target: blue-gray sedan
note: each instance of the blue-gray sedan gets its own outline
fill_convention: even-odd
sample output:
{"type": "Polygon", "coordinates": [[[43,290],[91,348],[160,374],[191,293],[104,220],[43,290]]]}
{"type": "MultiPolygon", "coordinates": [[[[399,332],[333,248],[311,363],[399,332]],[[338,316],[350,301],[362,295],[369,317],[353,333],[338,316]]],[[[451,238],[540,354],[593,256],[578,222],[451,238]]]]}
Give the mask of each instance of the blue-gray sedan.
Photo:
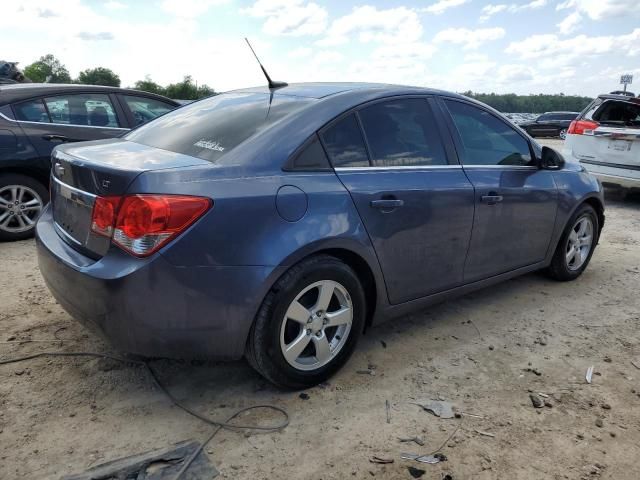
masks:
{"type": "Polygon", "coordinates": [[[579,165],[564,162],[559,154],[538,144],[493,109],[462,96],[429,89],[373,84],[298,84],[276,89],[256,88],[226,93],[181,107],[119,138],[57,147],[52,156],[51,201],[36,226],[40,269],[53,295],[72,316],[105,335],[119,349],[144,356],[238,358],[244,355],[263,376],[282,387],[301,388],[323,381],[346,362],[366,326],[541,268],[558,280],[574,280],[586,269],[604,224],[603,194],[599,183],[579,165]]]}

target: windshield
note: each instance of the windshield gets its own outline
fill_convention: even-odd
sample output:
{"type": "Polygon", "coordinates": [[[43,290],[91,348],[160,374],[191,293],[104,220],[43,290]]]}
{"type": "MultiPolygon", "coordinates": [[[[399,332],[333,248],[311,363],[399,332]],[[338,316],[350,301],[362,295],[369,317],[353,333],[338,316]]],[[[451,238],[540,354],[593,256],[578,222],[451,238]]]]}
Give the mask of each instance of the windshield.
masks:
{"type": "Polygon", "coordinates": [[[125,136],[127,140],[149,146],[192,156],[214,162],[255,134],[267,128],[286,116],[312,103],[312,99],[278,95],[273,96],[270,104],[270,95],[261,93],[230,93],[216,96],[188,105],[167,114],[131,132],[125,136]]]}

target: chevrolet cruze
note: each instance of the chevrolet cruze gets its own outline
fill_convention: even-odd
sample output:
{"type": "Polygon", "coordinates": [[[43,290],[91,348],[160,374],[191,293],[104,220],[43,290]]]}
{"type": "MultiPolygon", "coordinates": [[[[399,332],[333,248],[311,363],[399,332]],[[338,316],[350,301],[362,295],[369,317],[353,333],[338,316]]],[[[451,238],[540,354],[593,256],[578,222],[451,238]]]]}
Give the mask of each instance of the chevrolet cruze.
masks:
{"type": "Polygon", "coordinates": [[[285,388],[303,388],[325,380],[347,361],[365,327],[524,273],[544,269],[557,280],[574,280],[586,269],[604,224],[603,194],[599,183],[577,163],[565,163],[557,152],[540,146],[491,108],[462,96],[429,89],[373,84],[301,84],[240,90],[199,101],[165,115],[119,138],[57,147],[52,154],[51,201],[36,224],[40,269],[53,295],[72,316],[106,336],[117,349],[145,356],[235,359],[244,356],[265,378],[285,388]]]}

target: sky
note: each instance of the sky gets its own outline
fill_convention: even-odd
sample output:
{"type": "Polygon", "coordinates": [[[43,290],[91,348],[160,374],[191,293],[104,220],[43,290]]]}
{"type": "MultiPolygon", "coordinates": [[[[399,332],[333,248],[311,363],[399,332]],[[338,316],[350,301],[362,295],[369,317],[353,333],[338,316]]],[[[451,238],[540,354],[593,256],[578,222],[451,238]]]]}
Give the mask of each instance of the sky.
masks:
{"type": "Polygon", "coordinates": [[[427,86],[446,90],[526,94],[533,93],[558,93],[593,96],[619,88],[620,74],[635,74],[635,81],[640,84],[640,0],[522,0],[513,2],[469,0],[327,0],[3,0],[0,10],[4,28],[0,29],[1,54],[6,61],[19,61],[22,68],[48,52],[58,57],[74,77],[83,69],[104,66],[116,71],[126,87],[147,76],[161,84],[176,82],[188,74],[219,91],[265,84],[262,74],[243,38],[248,37],[272,78],[289,82],[332,81],[364,81],[427,86]]]}

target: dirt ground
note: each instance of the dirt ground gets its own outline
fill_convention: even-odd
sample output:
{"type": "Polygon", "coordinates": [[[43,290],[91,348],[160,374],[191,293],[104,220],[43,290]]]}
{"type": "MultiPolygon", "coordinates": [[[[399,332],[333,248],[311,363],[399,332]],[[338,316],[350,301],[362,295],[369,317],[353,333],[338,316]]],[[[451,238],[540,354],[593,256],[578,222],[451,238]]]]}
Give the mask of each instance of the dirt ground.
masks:
{"type": "MultiPolygon", "coordinates": [[[[223,430],[205,450],[224,478],[245,479],[410,479],[409,465],[426,471],[422,479],[506,479],[640,479],[640,370],[630,362],[635,361],[640,368],[640,197],[608,201],[606,229],[589,268],[578,281],[560,284],[534,273],[369,330],[348,365],[325,385],[307,390],[308,399],[272,388],[243,362],[225,364],[155,361],[153,365],[168,388],[191,407],[222,421],[240,407],[268,403],[287,409],[292,423],[281,433],[244,435],[223,430]],[[463,418],[440,419],[411,403],[423,399],[450,400],[463,418]],[[433,466],[400,459],[401,452],[426,453],[441,445],[457,429],[442,451],[449,460],[433,466]],[[543,393],[549,407],[533,408],[528,391],[543,393]],[[425,446],[399,442],[398,437],[422,437],[425,446]],[[385,466],[369,462],[374,455],[395,460],[385,466]],[[588,366],[594,366],[593,384],[584,382],[588,366]],[[390,423],[386,420],[385,401],[390,403],[390,423]],[[375,370],[375,375],[357,373],[367,369],[375,370]]],[[[212,429],[172,405],[141,367],[116,364],[105,360],[57,358],[0,366],[0,479],[58,478],[107,461],[189,439],[205,440],[212,429]]],[[[51,298],[38,272],[33,240],[0,245],[0,359],[44,351],[111,351],[109,347],[74,322],[51,298]]],[[[245,422],[278,420],[261,413],[241,418],[245,422]]]]}

